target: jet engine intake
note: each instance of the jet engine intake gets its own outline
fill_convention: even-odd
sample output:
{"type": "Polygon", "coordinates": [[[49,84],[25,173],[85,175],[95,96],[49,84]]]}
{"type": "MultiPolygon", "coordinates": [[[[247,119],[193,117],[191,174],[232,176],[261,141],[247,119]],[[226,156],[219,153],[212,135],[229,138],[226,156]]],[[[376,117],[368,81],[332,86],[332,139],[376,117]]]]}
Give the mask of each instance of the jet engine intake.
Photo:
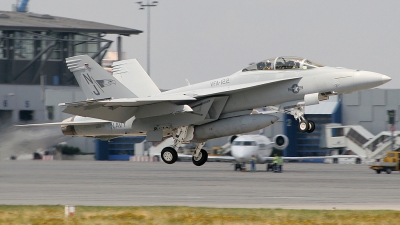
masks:
{"type": "MultiPolygon", "coordinates": [[[[76,133],[75,128],[73,125],[62,125],[61,128],[62,133],[67,136],[73,136],[77,135],[77,131],[76,133]]],[[[61,122],[72,122],[74,121],[74,117],[70,117],[66,119],[61,122]]]]}
{"type": "Polygon", "coordinates": [[[288,137],[282,134],[280,134],[273,137],[273,147],[277,149],[281,150],[285,149],[288,145],[289,144],[289,140],[288,137]]]}

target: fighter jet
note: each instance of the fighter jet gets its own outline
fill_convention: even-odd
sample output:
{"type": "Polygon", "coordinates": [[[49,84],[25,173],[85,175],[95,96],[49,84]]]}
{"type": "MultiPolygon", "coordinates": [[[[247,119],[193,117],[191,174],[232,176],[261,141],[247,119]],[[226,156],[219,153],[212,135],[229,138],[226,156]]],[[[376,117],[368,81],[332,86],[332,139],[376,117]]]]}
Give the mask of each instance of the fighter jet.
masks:
{"type": "Polygon", "coordinates": [[[74,75],[78,83],[87,97],[87,101],[58,104],[65,108],[63,112],[76,115],[59,123],[35,124],[40,126],[53,125],[61,125],[61,130],[65,135],[91,137],[107,140],[122,136],[146,136],[146,141],[157,142],[169,137],[173,137],[174,141],[173,147],[165,147],[161,153],[162,160],[168,164],[173,164],[178,159],[177,150],[182,143],[193,142],[198,143],[192,157],[192,162],[197,166],[202,166],[207,160],[209,154],[202,148],[207,140],[237,134],[246,133],[262,129],[275,123],[279,118],[270,114],[251,114],[254,108],[269,107],[276,107],[277,111],[293,115],[299,122],[299,130],[305,132],[312,132],[315,127],[315,122],[305,120],[305,106],[318,104],[333,95],[349,93],[375,87],[390,81],[390,77],[377,73],[359,70],[325,66],[300,57],[277,57],[261,61],[238,71],[232,75],[162,92],[158,88],[136,60],[127,60],[113,63],[113,77],[87,55],[70,57],[66,59],[67,66],[74,75]]]}

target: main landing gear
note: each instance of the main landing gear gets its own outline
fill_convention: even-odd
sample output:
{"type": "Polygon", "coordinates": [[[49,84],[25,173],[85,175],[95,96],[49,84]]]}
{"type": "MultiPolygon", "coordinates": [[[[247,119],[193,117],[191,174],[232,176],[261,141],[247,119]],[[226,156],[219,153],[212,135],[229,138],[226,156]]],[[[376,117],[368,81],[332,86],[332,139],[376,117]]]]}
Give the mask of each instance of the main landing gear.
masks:
{"type": "MultiPolygon", "coordinates": [[[[173,131],[174,144],[173,147],[165,147],[161,152],[161,157],[164,162],[168,164],[172,164],[176,162],[178,158],[177,150],[182,143],[182,142],[186,141],[190,141],[193,137],[193,129],[187,126],[183,127],[180,127],[173,131]]],[[[193,164],[197,166],[201,166],[207,161],[208,157],[208,152],[201,148],[205,145],[205,142],[203,142],[198,144],[192,156],[192,160],[193,164]]]]}
{"type": "Polygon", "coordinates": [[[176,162],[178,158],[178,156],[177,152],[174,148],[170,147],[165,147],[161,152],[161,157],[164,162],[168,164],[172,164],[176,162]]]}
{"type": "Polygon", "coordinates": [[[234,167],[234,170],[237,171],[237,170],[242,171],[246,170],[246,168],[245,163],[236,163],[234,167]]]}

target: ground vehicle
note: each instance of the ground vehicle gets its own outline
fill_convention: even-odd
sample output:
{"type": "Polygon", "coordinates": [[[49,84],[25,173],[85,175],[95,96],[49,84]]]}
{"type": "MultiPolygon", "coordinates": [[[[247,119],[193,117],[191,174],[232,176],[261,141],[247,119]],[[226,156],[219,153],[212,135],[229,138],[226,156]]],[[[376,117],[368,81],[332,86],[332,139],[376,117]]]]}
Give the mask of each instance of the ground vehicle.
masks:
{"type": "Polygon", "coordinates": [[[386,157],[381,160],[379,161],[381,162],[374,162],[369,164],[371,169],[375,170],[378,175],[379,173],[380,175],[381,171],[385,171],[388,175],[389,173],[390,175],[391,171],[399,171],[400,163],[400,151],[391,151],[386,153],[386,157]]]}

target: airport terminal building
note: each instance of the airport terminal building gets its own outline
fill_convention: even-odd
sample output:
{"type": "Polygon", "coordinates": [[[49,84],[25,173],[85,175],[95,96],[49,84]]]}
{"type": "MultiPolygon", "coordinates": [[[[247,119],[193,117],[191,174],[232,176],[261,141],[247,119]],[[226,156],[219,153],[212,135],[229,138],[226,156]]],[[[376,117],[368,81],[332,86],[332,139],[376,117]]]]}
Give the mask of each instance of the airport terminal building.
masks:
{"type": "MultiPolygon", "coordinates": [[[[13,125],[18,124],[52,122],[58,122],[70,116],[61,112],[58,106],[59,102],[73,102],[85,100],[86,98],[78,86],[73,74],[66,67],[65,58],[77,55],[87,54],[100,64],[114,41],[105,38],[106,34],[118,35],[116,42],[118,53],[118,58],[122,59],[122,36],[139,35],[142,31],[134,29],[88,21],[59,17],[51,15],[20,12],[0,11],[0,116],[1,132],[9,133],[17,129],[13,125]]],[[[79,146],[83,152],[93,152],[95,148],[95,140],[87,138],[70,138],[67,142],[71,145],[79,146]]],[[[48,146],[59,144],[49,142],[48,146]]],[[[27,151],[35,152],[35,149],[27,149],[27,151]]]]}

